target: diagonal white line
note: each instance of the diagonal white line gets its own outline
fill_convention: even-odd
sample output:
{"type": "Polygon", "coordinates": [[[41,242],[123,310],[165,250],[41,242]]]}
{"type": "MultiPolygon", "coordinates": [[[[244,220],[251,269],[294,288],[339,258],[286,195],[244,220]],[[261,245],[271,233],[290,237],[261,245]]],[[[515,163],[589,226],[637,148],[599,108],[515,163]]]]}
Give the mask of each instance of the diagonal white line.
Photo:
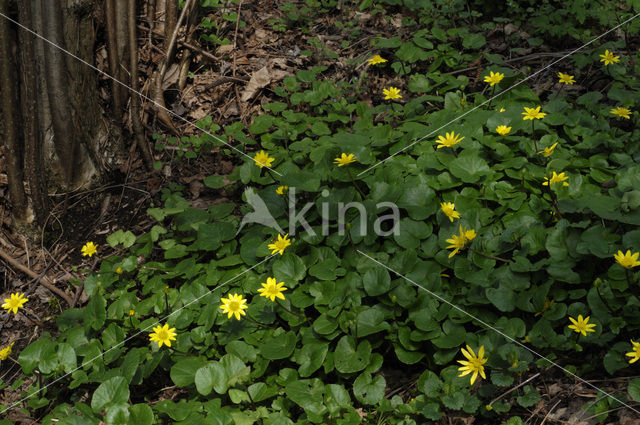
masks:
{"type": "Polygon", "coordinates": [[[429,133],[413,142],[409,145],[392,154],[356,175],[358,177],[377,167],[395,156],[436,133],[442,129],[453,123],[502,95],[539,74],[549,68],[579,51],[623,25],[637,18],[640,14],[639,13],[602,34],[594,38],[585,44],[575,49],[532,74],[508,88],[485,101],[441,126],[429,133]]]}
{"type": "Polygon", "coordinates": [[[640,413],[640,411],[635,409],[607,392],[599,388],[575,374],[532,349],[487,323],[481,319],[467,312],[444,298],[389,267],[365,253],[359,250],[356,250],[361,254],[377,264],[392,272],[426,292],[437,299],[464,314],[479,323],[486,328],[494,331],[514,343],[518,345],[540,358],[546,361],[582,382],[583,383],[595,389],[628,408],[637,413],[640,413]]]}
{"type": "MultiPolygon", "coordinates": [[[[123,87],[155,105],[157,108],[162,109],[178,119],[204,133],[208,135],[214,139],[253,161],[255,159],[241,151],[218,136],[213,134],[208,131],[197,126],[197,125],[175,113],[159,103],[131,87],[107,73],[101,70],[69,51],[47,39],[29,28],[0,12],[0,16],[4,18],[47,43],[58,49],[89,67],[100,74],[112,80],[123,87]]],[[[282,174],[271,168],[265,165],[264,166],[268,169],[281,176],[282,174]]]]}
{"type": "Polygon", "coordinates": [[[1,410],[0,414],[4,414],[4,413],[39,393],[80,369],[91,363],[105,354],[123,345],[127,342],[154,327],[185,308],[231,282],[240,276],[248,272],[262,264],[273,257],[278,254],[273,254],[260,262],[238,274],[204,294],[198,297],[148,326],[110,348],[104,351],[99,355],[83,363],[71,371],[56,379],[35,392],[17,401],[2,411],[1,410]]]}

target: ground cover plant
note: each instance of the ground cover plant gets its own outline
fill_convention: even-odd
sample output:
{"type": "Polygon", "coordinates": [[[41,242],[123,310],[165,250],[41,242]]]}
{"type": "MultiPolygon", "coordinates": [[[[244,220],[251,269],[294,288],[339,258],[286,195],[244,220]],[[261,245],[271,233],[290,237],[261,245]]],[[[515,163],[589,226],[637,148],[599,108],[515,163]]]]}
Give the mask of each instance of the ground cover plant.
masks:
{"type": "MultiPolygon", "coordinates": [[[[537,416],[549,395],[541,392],[540,379],[574,382],[593,393],[595,402],[584,406],[583,417],[616,421],[621,414],[634,416],[640,393],[636,362],[640,357],[640,148],[636,126],[640,83],[637,19],[538,73],[511,66],[499,41],[514,51],[532,49],[570,35],[570,51],[635,15],[640,3],[605,4],[576,1],[561,9],[546,1],[536,13],[528,2],[518,2],[508,14],[479,8],[485,2],[365,0],[355,9],[372,21],[391,22],[399,33],[373,36],[358,56],[343,60],[352,77],[338,81],[322,77],[340,57],[317,37],[304,53],[313,63],[273,86],[272,98],[246,128],[241,122],[220,126],[207,117],[198,126],[237,141],[247,154],[229,175],[211,175],[203,181],[210,191],[235,191],[241,198],[200,209],[189,204],[185,188],[176,184],[162,190],[161,204],[146,210],[155,221],[149,232],[137,235],[124,228],[108,236],[104,242],[87,241],[80,254],[99,259],[99,270],[88,272],[82,283],[90,301],[84,307],[65,310],[56,320],[56,329],[17,351],[12,344],[1,348],[0,360],[18,362],[24,376],[8,385],[25,399],[15,409],[42,413],[43,424],[361,424],[420,424],[477,418],[478,423],[521,423],[537,416]],[[253,222],[245,218],[257,212],[259,198],[274,221],[253,222]],[[457,71],[474,62],[480,64],[467,73],[457,71]],[[592,379],[609,380],[606,390],[592,379]]],[[[282,17],[271,22],[274,31],[312,33],[313,13],[332,15],[344,2],[282,3],[282,17]]],[[[195,157],[210,146],[227,155],[237,155],[207,134],[169,141],[158,134],[157,150],[176,143],[195,157]]],[[[1,306],[11,315],[31,315],[28,298],[12,292],[1,306]]],[[[359,38],[358,26],[336,18],[348,46],[359,38]]],[[[224,44],[219,36],[208,35],[213,44],[224,44]]]]}

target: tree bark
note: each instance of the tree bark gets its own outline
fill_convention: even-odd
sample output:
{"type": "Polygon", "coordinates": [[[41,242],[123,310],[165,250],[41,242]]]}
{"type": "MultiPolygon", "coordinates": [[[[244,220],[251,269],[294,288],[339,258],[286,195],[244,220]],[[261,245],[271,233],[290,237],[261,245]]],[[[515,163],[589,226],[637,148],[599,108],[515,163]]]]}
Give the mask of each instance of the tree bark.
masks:
{"type": "Polygon", "coordinates": [[[44,50],[45,76],[54,133],[54,143],[58,157],[62,165],[62,169],[67,187],[71,187],[74,180],[74,170],[75,154],[77,142],[77,134],[75,134],[68,90],[70,85],[64,54],[56,45],[64,48],[66,44],[64,39],[62,27],[62,13],[58,3],[50,0],[41,0],[43,27],[43,36],[52,43],[44,43],[44,50]]]}
{"type": "Polygon", "coordinates": [[[131,94],[131,107],[132,127],[136,143],[143,154],[144,159],[148,169],[152,169],[153,165],[153,158],[149,146],[146,142],[144,135],[144,129],[141,120],[141,104],[140,99],[136,92],[138,91],[138,79],[137,34],[135,6],[135,0],[128,0],[129,9],[128,10],[128,19],[130,64],[131,86],[133,90],[131,94]]]}
{"type": "MultiPolygon", "coordinates": [[[[24,161],[25,174],[29,185],[31,202],[38,223],[43,223],[46,219],[49,203],[47,197],[47,189],[42,171],[44,167],[43,152],[41,140],[41,130],[39,125],[41,121],[38,111],[38,82],[37,75],[38,69],[32,64],[36,63],[33,38],[31,34],[19,34],[21,89],[21,100],[20,104],[22,117],[31,117],[23,121],[23,132],[25,156],[24,161]]],[[[32,29],[33,17],[33,11],[31,7],[31,2],[19,2],[18,6],[20,23],[32,29]]]]}
{"type": "Polygon", "coordinates": [[[25,234],[34,235],[35,224],[43,225],[51,211],[48,192],[70,192],[83,186],[88,187],[97,176],[101,178],[111,170],[119,167],[126,155],[123,148],[118,125],[113,125],[103,113],[99,103],[96,72],[89,66],[94,62],[95,44],[92,0],[22,1],[0,0],[0,10],[33,33],[5,19],[0,19],[0,124],[5,145],[6,165],[14,222],[25,234]],[[25,179],[30,190],[24,188],[25,179]],[[37,222],[26,227],[35,218],[37,222]]]}
{"type": "MultiPolygon", "coordinates": [[[[117,40],[116,17],[116,0],[105,0],[105,8],[107,43],[107,51],[109,64],[109,68],[113,77],[119,80],[119,56],[117,40]]],[[[115,116],[119,116],[123,110],[123,93],[120,84],[114,80],[111,80],[112,93],[115,116]]]]}
{"type": "MultiPolygon", "coordinates": [[[[0,68],[0,92],[4,132],[6,165],[9,185],[9,192],[12,203],[14,217],[20,222],[26,221],[28,216],[27,211],[27,200],[23,184],[22,154],[20,135],[20,123],[15,105],[18,101],[17,85],[15,81],[18,77],[17,68],[15,62],[15,46],[11,42],[15,37],[7,20],[0,19],[0,68]]],[[[10,14],[8,0],[0,0],[0,10],[5,16],[10,14]]]]}
{"type": "Polygon", "coordinates": [[[170,45],[170,41],[175,28],[177,23],[178,13],[178,0],[166,0],[165,13],[165,24],[164,28],[165,32],[165,50],[169,49],[170,45]]]}

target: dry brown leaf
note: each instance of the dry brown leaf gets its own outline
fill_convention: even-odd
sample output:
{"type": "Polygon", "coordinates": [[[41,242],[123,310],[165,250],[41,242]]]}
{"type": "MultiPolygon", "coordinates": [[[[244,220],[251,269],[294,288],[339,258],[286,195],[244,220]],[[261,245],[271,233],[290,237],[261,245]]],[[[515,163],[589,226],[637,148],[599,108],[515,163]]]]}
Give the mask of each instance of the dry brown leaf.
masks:
{"type": "Polygon", "coordinates": [[[195,120],[200,120],[209,115],[209,110],[210,108],[203,106],[201,106],[189,113],[189,117],[195,120]]]}
{"type": "Polygon", "coordinates": [[[292,73],[287,71],[281,70],[273,70],[271,74],[271,81],[279,81],[290,75],[292,75],[292,73]]]}
{"type": "Polygon", "coordinates": [[[226,44],[228,45],[223,45],[218,47],[216,53],[219,55],[227,54],[232,52],[233,50],[233,45],[231,44],[226,44]]]}
{"type": "Polygon", "coordinates": [[[278,67],[282,69],[287,69],[291,68],[287,65],[287,59],[285,58],[271,58],[269,61],[270,66],[273,67],[278,67]]]}
{"type": "Polygon", "coordinates": [[[266,66],[253,73],[250,80],[241,96],[241,101],[246,102],[254,96],[258,90],[268,85],[271,81],[271,76],[267,66],[266,66]]]}
{"type": "Polygon", "coordinates": [[[266,39],[267,35],[267,31],[266,31],[262,28],[256,28],[254,32],[254,37],[259,40],[263,40],[266,39]]]}

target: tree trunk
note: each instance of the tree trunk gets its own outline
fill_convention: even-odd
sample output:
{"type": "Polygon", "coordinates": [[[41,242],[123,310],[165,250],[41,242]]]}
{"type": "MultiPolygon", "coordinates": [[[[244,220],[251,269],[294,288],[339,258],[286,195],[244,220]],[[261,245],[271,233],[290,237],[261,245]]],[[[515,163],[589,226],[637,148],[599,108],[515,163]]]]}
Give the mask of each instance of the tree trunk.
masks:
{"type": "Polygon", "coordinates": [[[99,104],[96,71],[86,64],[94,65],[95,33],[93,18],[94,1],[88,0],[60,0],[18,1],[18,11],[10,9],[16,4],[7,0],[0,0],[0,8],[5,15],[15,17],[20,25],[0,17],[0,76],[2,135],[4,142],[10,195],[15,223],[20,226],[31,223],[35,217],[37,224],[44,224],[49,213],[48,192],[68,192],[88,186],[121,163],[124,155],[118,129],[103,113],[99,104]],[[13,61],[19,56],[19,66],[13,61]],[[24,191],[25,179],[29,189],[24,191]],[[30,30],[42,36],[36,37],[30,30]]]}
{"type": "MultiPolygon", "coordinates": [[[[9,179],[9,192],[11,201],[13,205],[13,212],[16,220],[23,222],[27,220],[27,202],[23,182],[22,153],[20,146],[20,139],[19,112],[15,107],[18,100],[18,86],[14,83],[17,69],[15,61],[16,45],[9,40],[16,39],[8,21],[1,19],[0,24],[0,69],[0,101],[3,120],[3,129],[5,144],[5,161],[8,175],[14,177],[9,179]]],[[[0,0],[0,12],[5,15],[9,15],[9,0],[0,0]]]]}
{"type": "MultiPolygon", "coordinates": [[[[40,115],[38,108],[38,69],[33,66],[35,62],[34,38],[30,36],[19,36],[20,58],[21,92],[21,113],[23,117],[32,117],[24,121],[23,128],[23,137],[25,158],[24,167],[30,189],[31,199],[37,222],[42,224],[46,219],[46,213],[50,207],[47,196],[47,189],[43,173],[40,171],[43,164],[43,147],[41,141],[40,115]]],[[[33,12],[30,2],[19,2],[19,21],[27,27],[31,28],[33,12]]]]}

